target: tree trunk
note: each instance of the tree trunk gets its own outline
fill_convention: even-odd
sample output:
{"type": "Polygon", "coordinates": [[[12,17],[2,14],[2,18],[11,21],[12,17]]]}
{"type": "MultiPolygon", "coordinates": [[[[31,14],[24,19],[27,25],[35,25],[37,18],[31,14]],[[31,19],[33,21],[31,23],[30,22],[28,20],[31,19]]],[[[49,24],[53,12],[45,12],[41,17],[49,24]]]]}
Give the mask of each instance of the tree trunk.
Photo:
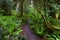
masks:
{"type": "Polygon", "coordinates": [[[21,16],[23,16],[23,0],[21,0],[21,16]]]}

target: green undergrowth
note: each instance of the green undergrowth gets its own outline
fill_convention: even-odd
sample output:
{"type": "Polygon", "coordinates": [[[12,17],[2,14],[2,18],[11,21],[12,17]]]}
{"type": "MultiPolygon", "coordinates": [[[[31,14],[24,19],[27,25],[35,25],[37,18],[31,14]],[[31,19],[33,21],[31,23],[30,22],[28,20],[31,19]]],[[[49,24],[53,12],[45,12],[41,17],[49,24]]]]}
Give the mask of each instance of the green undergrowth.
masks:
{"type": "Polygon", "coordinates": [[[11,12],[12,16],[20,17],[21,13],[16,11],[17,10],[12,10],[11,12]]]}
{"type": "Polygon", "coordinates": [[[10,36],[15,36],[19,35],[22,31],[21,26],[22,19],[20,18],[15,17],[17,16],[0,16],[0,27],[2,27],[4,29],[2,30],[3,34],[2,32],[3,37],[1,36],[0,35],[0,39],[1,37],[5,40],[5,39],[8,40],[8,39],[5,38],[8,38],[10,36]]]}
{"type": "MultiPolygon", "coordinates": [[[[48,40],[60,40],[60,30],[52,30],[46,27],[45,24],[43,17],[42,18],[41,13],[45,13],[44,12],[38,13],[36,9],[35,11],[34,8],[29,8],[29,13],[28,14],[24,14],[24,16],[22,17],[24,21],[26,21],[28,18],[30,26],[30,27],[33,31],[35,33],[41,36],[43,36],[44,39],[44,35],[48,40]]],[[[54,26],[52,27],[58,28],[56,29],[60,28],[60,20],[55,19],[50,16],[47,16],[46,21],[47,21],[52,25],[54,26]]],[[[50,28],[52,28],[51,26],[50,28]]],[[[25,23],[26,23],[27,22],[25,22],[25,23]]]]}

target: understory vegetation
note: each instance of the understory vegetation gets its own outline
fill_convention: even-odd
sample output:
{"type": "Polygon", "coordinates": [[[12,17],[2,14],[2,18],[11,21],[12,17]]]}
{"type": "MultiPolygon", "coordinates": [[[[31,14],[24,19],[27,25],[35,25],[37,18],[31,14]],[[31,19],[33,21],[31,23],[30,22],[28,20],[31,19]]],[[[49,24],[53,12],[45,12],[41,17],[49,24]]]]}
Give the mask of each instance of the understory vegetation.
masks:
{"type": "Polygon", "coordinates": [[[25,24],[29,25],[29,27],[33,32],[34,33],[39,36],[44,40],[60,40],[60,6],[57,0],[0,0],[0,40],[24,40],[29,39],[26,37],[29,37],[25,35],[28,35],[24,33],[23,27],[25,24]]]}
{"type": "Polygon", "coordinates": [[[29,8],[30,13],[29,11],[29,13],[24,15],[23,17],[26,22],[27,19],[27,17],[29,21],[28,21],[30,25],[30,27],[33,31],[34,33],[41,36],[41,38],[42,36],[44,40],[60,40],[60,20],[52,17],[51,15],[50,17],[48,13],[47,17],[44,16],[44,12],[37,13],[39,12],[36,10],[33,9],[35,8],[29,8]]]}
{"type": "MultiPolygon", "coordinates": [[[[0,16],[0,39],[3,40],[9,40],[10,36],[16,37],[22,32],[21,25],[22,20],[21,19],[14,16],[0,16]]],[[[15,39],[17,40],[17,38],[15,39]]]]}

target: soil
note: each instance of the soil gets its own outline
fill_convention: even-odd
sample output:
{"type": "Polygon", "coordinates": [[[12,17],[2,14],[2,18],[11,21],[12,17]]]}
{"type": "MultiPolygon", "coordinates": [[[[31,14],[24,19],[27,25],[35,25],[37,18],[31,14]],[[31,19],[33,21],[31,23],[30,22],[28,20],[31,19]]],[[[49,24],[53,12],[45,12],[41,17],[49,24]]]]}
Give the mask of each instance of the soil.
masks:
{"type": "Polygon", "coordinates": [[[25,24],[22,28],[23,29],[23,33],[26,37],[26,40],[42,40],[44,39],[40,39],[42,38],[38,36],[34,33],[32,33],[34,32],[30,29],[29,24],[25,24]]]}

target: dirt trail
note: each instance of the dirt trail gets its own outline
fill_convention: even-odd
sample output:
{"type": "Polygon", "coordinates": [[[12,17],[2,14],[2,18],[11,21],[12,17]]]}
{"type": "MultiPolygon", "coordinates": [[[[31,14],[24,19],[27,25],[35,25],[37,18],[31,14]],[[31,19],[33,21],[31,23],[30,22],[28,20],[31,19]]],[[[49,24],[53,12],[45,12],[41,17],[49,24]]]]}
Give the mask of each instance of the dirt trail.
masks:
{"type": "Polygon", "coordinates": [[[29,28],[29,24],[26,24],[22,27],[23,31],[23,32],[26,36],[26,40],[41,40],[41,38],[37,36],[37,35],[33,33],[31,29],[29,28]]]}

